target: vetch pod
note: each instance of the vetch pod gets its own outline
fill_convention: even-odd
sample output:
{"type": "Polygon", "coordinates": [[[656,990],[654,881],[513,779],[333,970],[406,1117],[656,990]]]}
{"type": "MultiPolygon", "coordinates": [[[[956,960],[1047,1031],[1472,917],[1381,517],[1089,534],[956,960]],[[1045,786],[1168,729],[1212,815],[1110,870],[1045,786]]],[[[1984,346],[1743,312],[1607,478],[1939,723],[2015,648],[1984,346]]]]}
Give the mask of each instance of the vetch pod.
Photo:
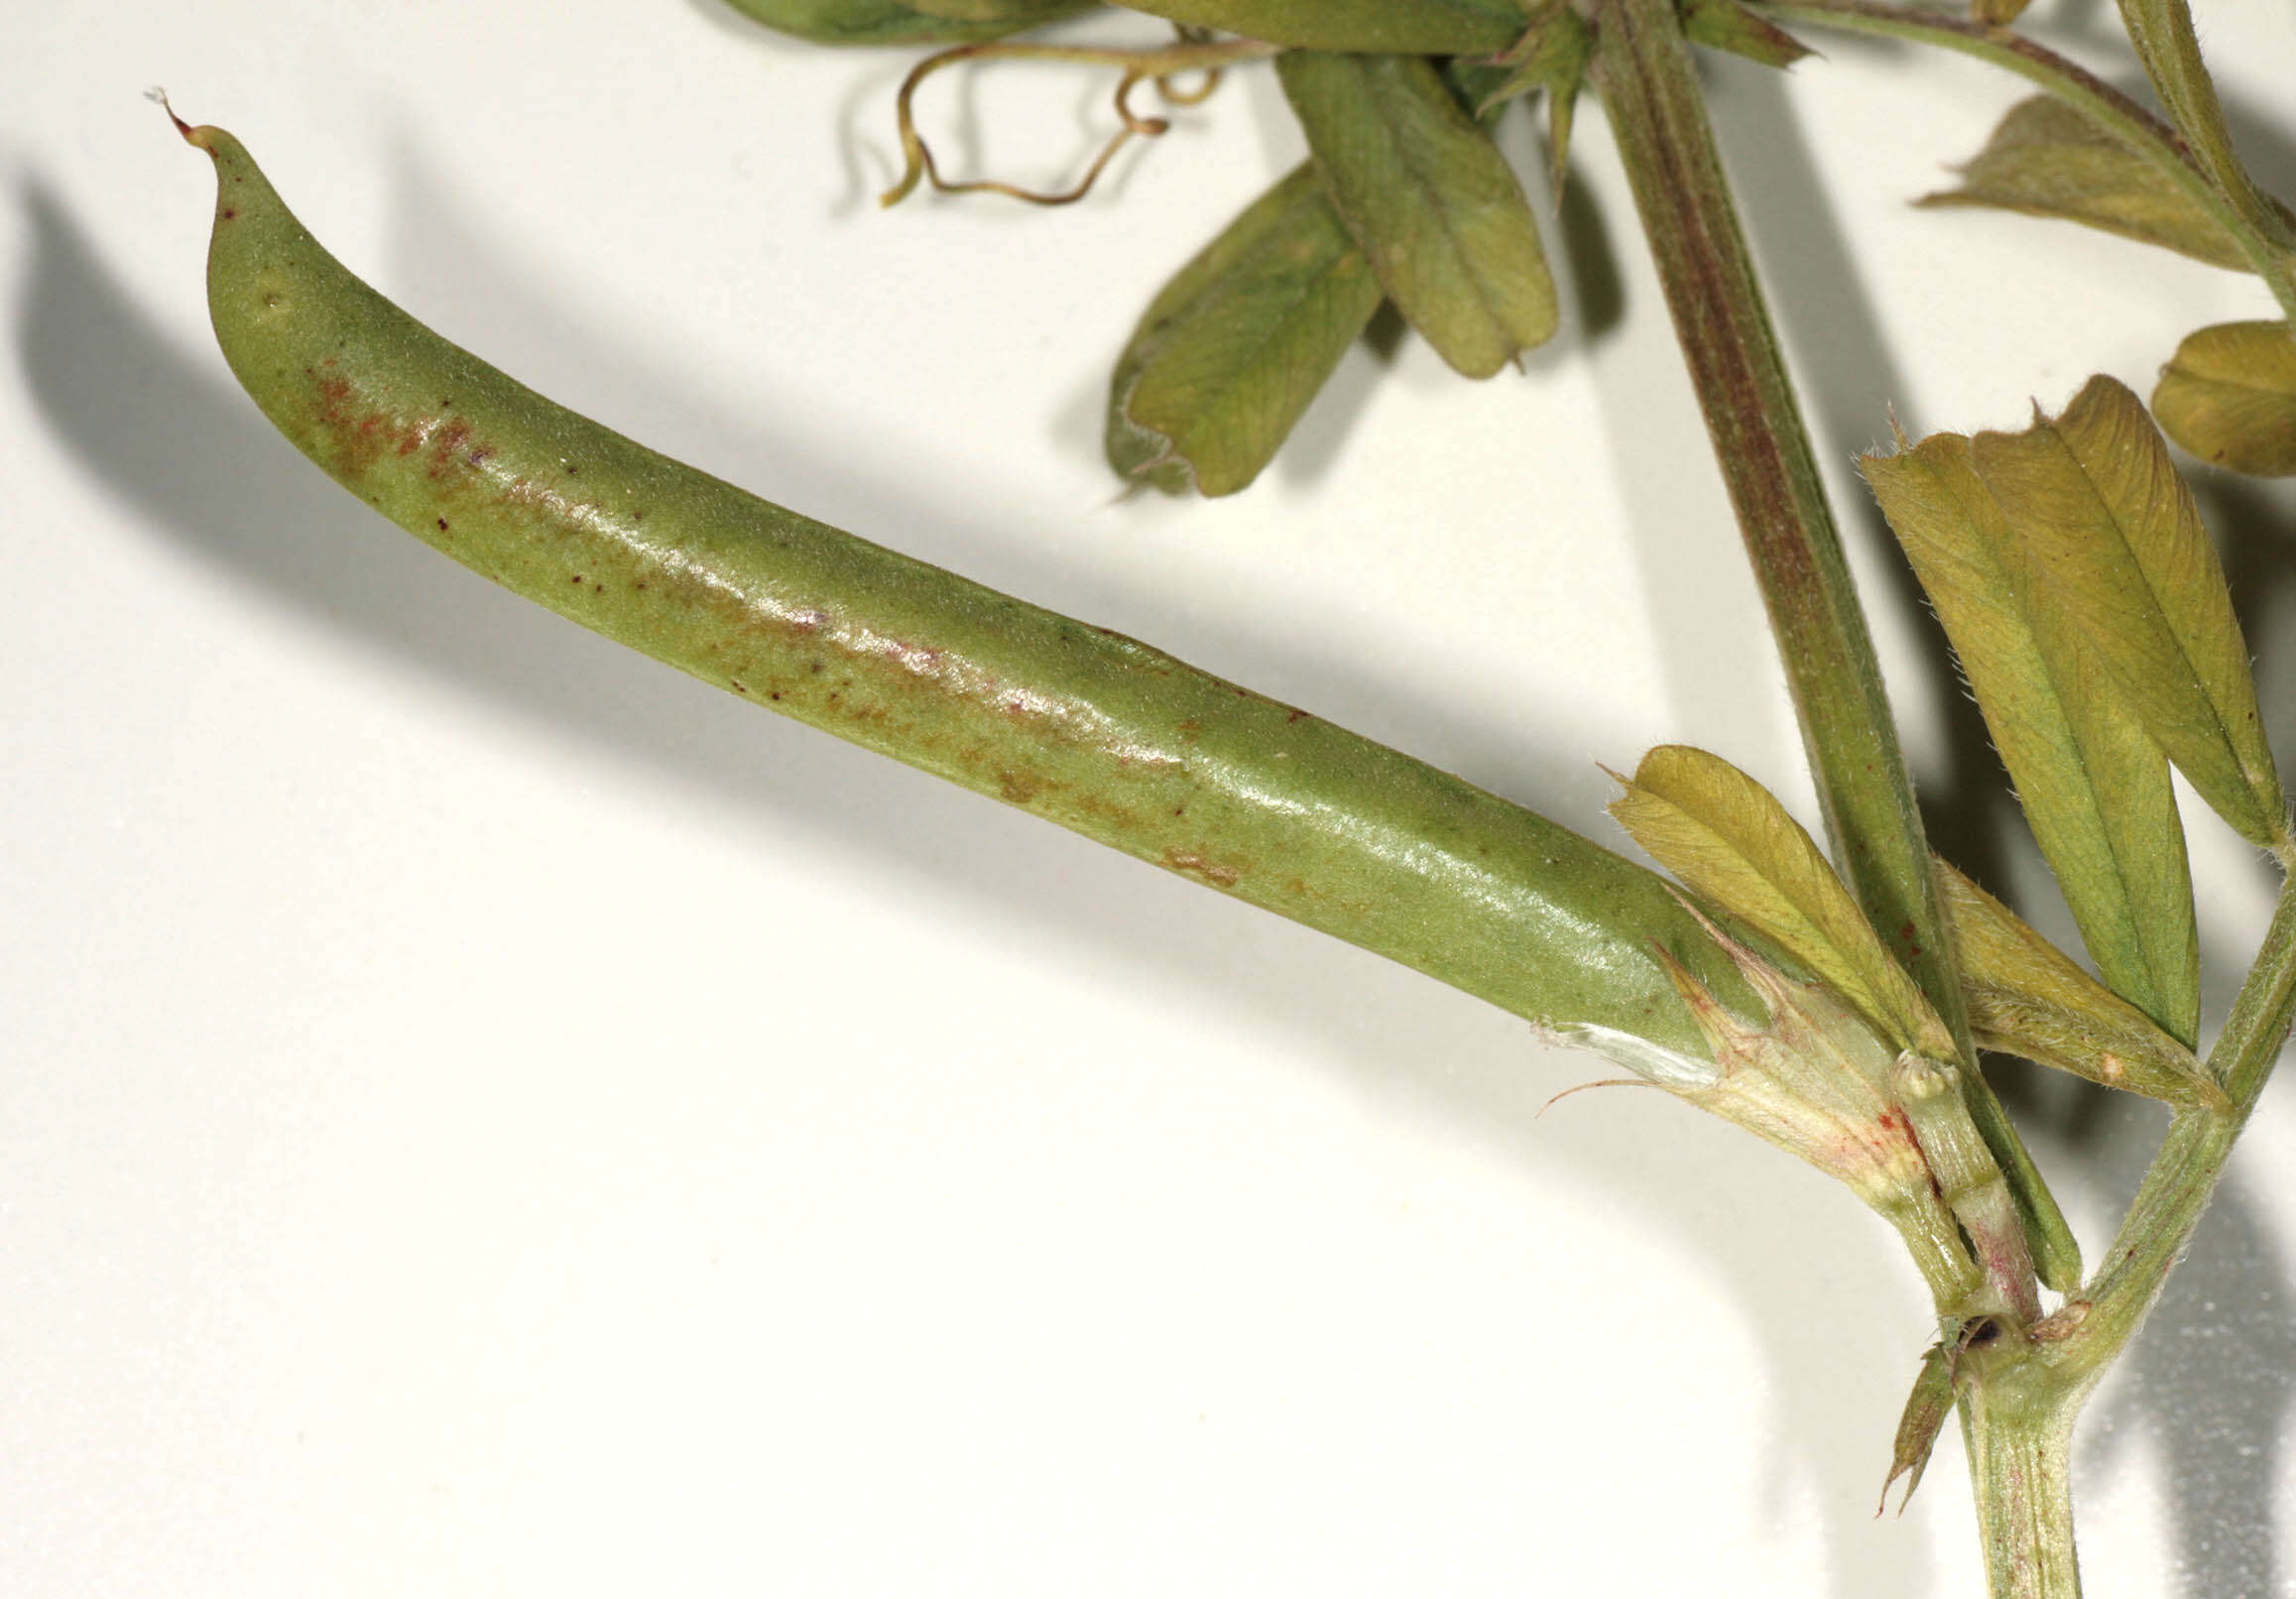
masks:
{"type": "Polygon", "coordinates": [[[1668,974],[1678,964],[1730,1004],[1752,1007],[1748,985],[1654,874],[1466,782],[1117,634],[1059,616],[787,511],[644,447],[536,394],[421,325],[341,267],[289,212],[238,141],[220,129],[177,125],[213,160],[220,185],[208,269],[211,314],[226,360],[273,424],[347,489],[441,552],[553,610],[725,689],[1069,827],[1142,859],[1391,957],[1565,1036],[1587,1029],[1664,1055],[1702,1056],[1705,1043],[1668,974]]]}

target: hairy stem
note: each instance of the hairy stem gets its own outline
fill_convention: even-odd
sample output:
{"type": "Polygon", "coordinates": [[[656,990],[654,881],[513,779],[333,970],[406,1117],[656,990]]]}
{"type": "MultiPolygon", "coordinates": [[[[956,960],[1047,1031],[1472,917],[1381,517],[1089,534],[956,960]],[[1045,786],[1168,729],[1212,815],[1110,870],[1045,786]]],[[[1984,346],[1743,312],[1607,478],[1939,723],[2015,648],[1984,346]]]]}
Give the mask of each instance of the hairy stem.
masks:
{"type": "Polygon", "coordinates": [[[2031,1393],[2012,1375],[2002,1381],[1977,1381],[1969,1389],[1961,1412],[1993,1599],[2078,1599],[2081,1588],[2074,1538],[2070,1480],[2070,1443],[2081,1395],[2066,1395],[2044,1386],[2031,1393]]]}
{"type": "Polygon", "coordinates": [[[2253,183],[2235,150],[2214,82],[2202,60],[2187,0],[2118,0],[2122,20],[2153,86],[2197,160],[2249,230],[2284,254],[2296,241],[2285,215],[2272,206],[2253,183]]]}
{"type": "Polygon", "coordinates": [[[2053,1362],[2077,1377],[2091,1378],[2118,1355],[2160,1293],[2169,1273],[2190,1242],[2234,1147],[2275,1065],[2296,1014],[2296,886],[2284,885],[2274,919],[2209,1061],[2231,1102],[2226,1108],[2197,1108],[2180,1113],[2165,1138],[2094,1283],[2076,1306],[2077,1324],[2053,1355],[2053,1362]]]}
{"type": "MultiPolygon", "coordinates": [[[[1749,256],[1672,0],[1605,0],[1598,12],[1594,70],[1787,673],[1836,861],[1869,915],[1952,1029],[1971,1067],[1964,1080],[1972,1115],[2011,1183],[2045,1281],[2066,1287],[2079,1276],[2070,1233],[1997,1102],[1975,1069],[1960,979],[1938,908],[1925,839],[1870,638],[1784,362],[1749,256]]],[[[2020,1288],[1998,1285],[2008,1303],[2026,1296],[2020,1288]]]]}
{"type": "Polygon", "coordinates": [[[2094,1284],[2026,1335],[2012,1329],[1967,1356],[1958,1374],[1973,1479],[1994,1599],[2065,1599],[2080,1592],[2073,1538],[2067,1450],[2081,1406],[2141,1324],[2191,1238],[2296,1018],[2296,893],[2285,886],[2273,922],[2210,1061],[2232,1103],[2179,1113],[2094,1284]]]}
{"type": "Polygon", "coordinates": [[[1666,0],[1609,0],[1600,15],[1595,72],[1789,678],[1838,863],[1874,922],[1920,977],[1923,991],[1949,1020],[1966,1012],[1949,972],[1916,812],[1871,643],[1794,395],[1747,249],[1671,3],[1666,0]]]}

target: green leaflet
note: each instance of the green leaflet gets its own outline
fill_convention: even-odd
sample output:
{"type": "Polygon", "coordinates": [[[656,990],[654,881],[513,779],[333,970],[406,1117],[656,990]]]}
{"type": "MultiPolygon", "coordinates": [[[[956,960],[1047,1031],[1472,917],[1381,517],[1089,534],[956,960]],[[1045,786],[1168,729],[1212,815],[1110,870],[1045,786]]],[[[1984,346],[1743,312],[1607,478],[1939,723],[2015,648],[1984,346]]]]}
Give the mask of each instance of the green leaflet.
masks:
{"type": "Polygon", "coordinates": [[[1471,378],[1488,378],[1516,355],[1552,336],[1557,320],[1556,296],[1533,217],[1513,173],[1487,134],[1463,111],[1435,67],[1423,58],[1289,51],[1276,61],[1283,87],[1302,124],[1330,200],[1369,261],[1389,299],[1454,369],[1471,378]]]}
{"type": "Polygon", "coordinates": [[[2284,321],[2247,321],[2204,327],[2184,338],[2152,395],[2152,411],[2166,433],[2193,455],[2236,471],[2266,476],[2296,475],[2296,339],[2284,321]]]}
{"type": "Polygon", "coordinates": [[[2022,434],[1982,433],[1973,441],[1977,470],[2023,542],[2046,584],[2046,605],[2062,612],[2151,736],[2214,808],[2248,840],[2267,847],[2286,837],[2285,800],[2262,730],[2246,651],[2214,547],[2158,432],[2136,397],[2113,378],[2096,377],[2055,421],[2041,417],[2022,434]]]}
{"type": "Polygon", "coordinates": [[[1913,1048],[1948,1060],[1959,1053],[1957,1046],[1804,829],[1760,784],[1717,755],[1688,746],[1667,745],[1649,751],[1611,811],[1642,848],[1694,891],[1780,948],[1865,1017],[1877,1035],[1896,1048],[1913,1048]]]}
{"type": "Polygon", "coordinates": [[[1684,35],[1694,43],[1741,56],[1771,66],[1786,68],[1812,52],[1779,27],[1750,11],[1737,0],[1685,0],[1682,6],[1684,35]]]}
{"type": "Polygon", "coordinates": [[[1193,487],[1207,496],[1230,494],[1248,485],[1265,466],[1381,302],[1379,283],[1327,198],[1312,165],[1302,165],[1247,209],[1185,267],[1150,304],[1114,370],[1108,416],[1105,452],[1120,476],[1174,493],[1193,487]]]}
{"type": "Polygon", "coordinates": [[[2004,905],[1948,864],[1939,861],[1940,895],[1957,939],[1973,1030],[1982,1047],[2022,1057],[2101,1083],[2178,1105],[2223,1106],[2224,1094],[2190,1049],[2154,1025],[2143,1013],[2107,990],[2004,905]]]}
{"type": "Polygon", "coordinates": [[[1188,25],[1210,28],[1272,44],[1320,50],[1416,55],[1492,55],[1509,48],[1523,31],[1527,19],[1515,0],[1126,0],[1127,7],[1188,25]]]}
{"type": "Polygon", "coordinates": [[[1950,637],[2035,835],[2106,982],[2189,1046],[2198,1018],[2198,947],[2189,867],[2166,761],[2032,569],[2027,551],[1978,472],[1969,438],[1940,433],[1892,456],[1866,456],[1862,468],[1950,637]]]}
{"type": "Polygon", "coordinates": [[[2236,239],[2153,164],[2063,101],[2043,94],[2018,103],[1999,123],[1983,151],[1962,170],[1962,187],[1928,195],[1916,203],[1928,206],[1981,206],[2066,219],[2180,252],[2216,266],[2245,272],[2252,265],[2236,239]]]}
{"type": "Polygon", "coordinates": [[[963,44],[995,38],[1095,8],[1097,0],[911,0],[906,4],[899,0],[728,0],[736,9],[774,29],[819,43],[842,45],[963,44]]]}

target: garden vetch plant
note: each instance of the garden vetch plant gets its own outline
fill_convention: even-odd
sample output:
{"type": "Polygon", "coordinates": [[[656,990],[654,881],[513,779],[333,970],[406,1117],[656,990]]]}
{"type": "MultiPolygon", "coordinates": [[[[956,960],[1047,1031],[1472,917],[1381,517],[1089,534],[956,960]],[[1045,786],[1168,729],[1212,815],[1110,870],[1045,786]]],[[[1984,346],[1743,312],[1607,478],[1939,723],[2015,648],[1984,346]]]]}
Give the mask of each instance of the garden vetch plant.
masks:
{"type": "Polygon", "coordinates": [[[1104,426],[1107,462],[1133,488],[1208,497],[1246,490],[1384,304],[1463,377],[1509,372],[1561,323],[1538,222],[1492,129],[1535,103],[1559,182],[1583,98],[1608,120],[1786,671],[1825,823],[1822,842],[1723,755],[1672,744],[1641,756],[1612,813],[1665,876],[1457,778],[1128,638],[1039,609],[738,490],[571,414],[420,325],[363,284],[309,236],[230,134],[178,123],[220,180],[207,286],[224,356],[265,415],[325,472],[421,540],[563,615],[748,698],[1452,983],[1818,1167],[1890,1222],[1932,1298],[1936,1320],[1895,1439],[1875,1439],[1875,1477],[1917,1483],[1935,1437],[1958,1414],[1995,1595],[2078,1593],[2068,1447],[2084,1402],[2140,1327],[2272,1070],[2296,1006],[2296,898],[2288,895],[2204,1058],[2197,910],[2171,772],[2284,872],[2296,850],[2231,592],[2175,452],[2241,473],[2296,473],[2296,216],[2254,182],[2234,146],[2184,0],[2119,0],[2128,56],[2084,68],[2018,32],[2016,0],[1982,0],[1970,16],[1866,0],[1187,0],[1110,8],[1069,0],[733,0],[761,23],[827,44],[925,49],[894,107],[907,169],[888,200],[928,184],[1065,201],[993,176],[949,177],[934,155],[919,90],[941,73],[994,59],[1109,75],[1109,150],[1158,136],[1229,73],[1273,72],[1309,154],[1177,268],[1111,362],[1104,426]],[[1872,34],[1977,57],[2032,86],[1931,206],[2011,209],[2096,227],[2255,276],[2282,316],[2195,329],[2164,361],[2152,403],[2100,376],[2012,431],[1902,437],[1862,467],[1946,634],[2080,936],[2064,951],[1928,845],[1857,594],[1703,104],[1695,53],[1724,50],[1782,70],[1827,30],[1872,34]],[[2085,1263],[2046,1180],[1985,1077],[1984,1052],[2013,1054],[2172,1108],[2157,1160],[2111,1244],[2085,1263]],[[2145,75],[2158,111],[2106,81],[2124,67],[2145,75]]]}

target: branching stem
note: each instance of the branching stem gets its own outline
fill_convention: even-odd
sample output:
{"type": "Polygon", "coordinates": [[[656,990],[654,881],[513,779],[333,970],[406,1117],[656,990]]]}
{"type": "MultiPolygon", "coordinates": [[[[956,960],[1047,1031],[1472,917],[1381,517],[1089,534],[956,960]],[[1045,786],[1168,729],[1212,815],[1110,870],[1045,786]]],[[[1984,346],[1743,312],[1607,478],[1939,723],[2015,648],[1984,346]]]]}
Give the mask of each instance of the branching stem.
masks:
{"type": "Polygon", "coordinates": [[[2049,1363],[2076,1380],[2093,1381],[2125,1345],[2161,1292],[2168,1275],[2190,1241],[2235,1145],[2278,1059],[2296,1013],[2296,884],[2284,884],[2276,914],[2208,1063],[2232,1101],[2227,1108],[2198,1108],[2180,1113],[2162,1144],[2097,1277],[2082,1299],[2069,1307],[2069,1335],[2049,1351],[2049,1363]]]}
{"type": "MultiPolygon", "coordinates": [[[[2071,1235],[2002,1110],[1975,1067],[1960,977],[1938,907],[1926,844],[1869,634],[1778,343],[1752,265],[1672,0],[1605,0],[1598,13],[1595,74],[1787,673],[1836,861],[1873,922],[1904,961],[1963,1048],[1970,1112],[2012,1187],[2045,1282],[2068,1288],[2080,1275],[2071,1235]]],[[[1994,1284],[2001,1303],[2028,1302],[2029,1285],[1994,1284]]]]}

